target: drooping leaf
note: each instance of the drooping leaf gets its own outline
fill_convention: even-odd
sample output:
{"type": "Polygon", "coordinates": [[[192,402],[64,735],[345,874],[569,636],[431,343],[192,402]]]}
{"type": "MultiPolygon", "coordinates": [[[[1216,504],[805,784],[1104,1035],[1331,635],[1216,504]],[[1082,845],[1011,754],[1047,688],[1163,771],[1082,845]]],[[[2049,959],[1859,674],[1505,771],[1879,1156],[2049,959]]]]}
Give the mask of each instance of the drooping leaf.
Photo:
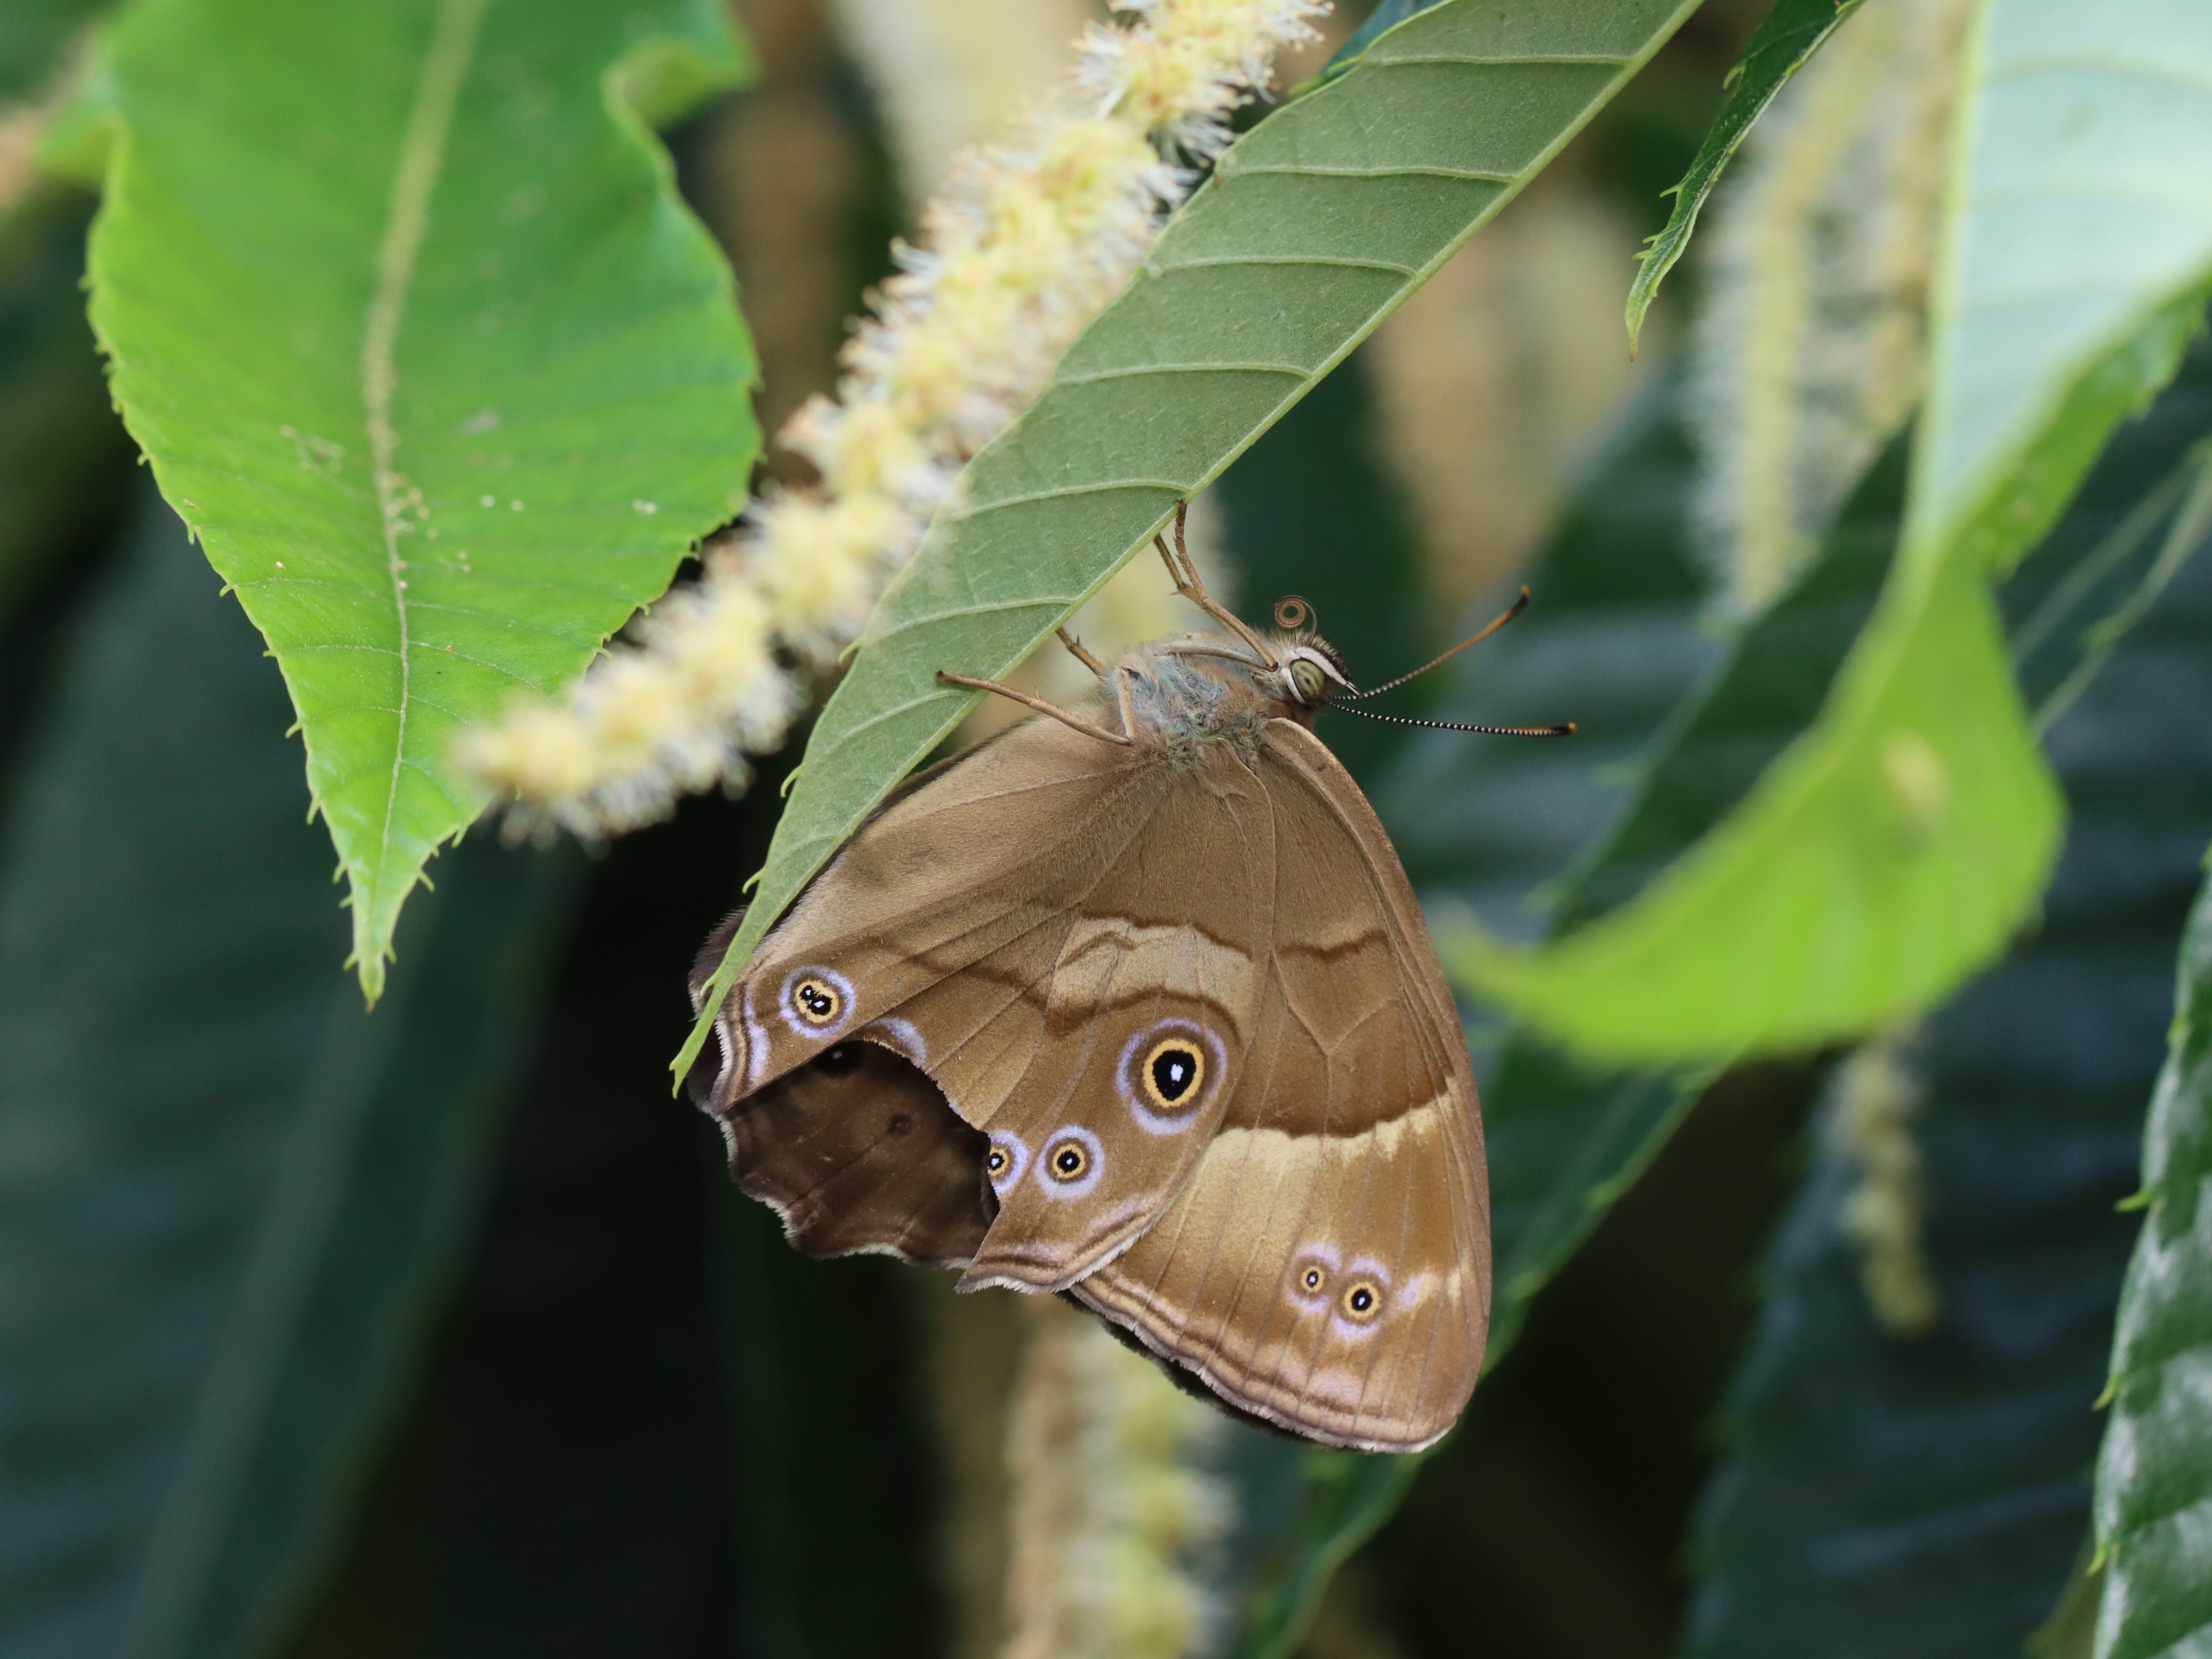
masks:
{"type": "Polygon", "coordinates": [[[331,905],[326,850],[305,812],[282,684],[173,518],[152,512],[78,623],[0,850],[0,1654],[234,1655],[270,1651],[334,1542],[364,1477],[363,1456],[411,1374],[430,1297],[466,1237],[484,1153],[529,1026],[546,929],[559,915],[574,862],[465,847],[409,927],[410,957],[374,1015],[335,963],[344,927],[331,905]]]}
{"type": "MultiPolygon", "coordinates": [[[[1632,799],[1610,830],[1567,875],[1553,909],[1556,925],[1569,925],[1623,905],[1741,799],[1766,766],[1815,718],[1823,696],[1875,604],[1894,549],[1904,490],[1904,440],[1897,441],[1875,461],[1846,505],[1814,563],[1791,589],[1742,630],[1719,670],[1677,709],[1632,799]]],[[[1532,1299],[1658,1152],[1712,1075],[1709,1071],[1609,1071],[1581,1066],[1527,1030],[1516,1030],[1505,1044],[1488,1102],[1499,1329],[1510,1341],[1532,1299]]],[[[1448,957],[1466,929],[1448,927],[1443,939],[1448,957]]]]}
{"type": "MultiPolygon", "coordinates": [[[[1274,112],[1224,153],[1212,179],[1172,223],[1137,280],[1078,339],[1039,401],[968,468],[966,510],[937,523],[927,544],[879,605],[855,661],[818,722],[752,906],[706,1000],[713,1007],[763,932],[866,812],[963,717],[975,696],[938,684],[939,669],[1001,678],[1165,522],[1174,507],[1216,476],[1518,190],[1669,35],[1692,6],[1682,0],[1569,0],[1533,10],[1505,0],[1443,0],[1382,35],[1345,75],[1274,112]]],[[[701,1024],[677,1065],[679,1076],[707,1030],[701,1024]]]]}
{"type": "Polygon", "coordinates": [[[1924,1336],[1893,1334],[1875,1319],[1862,1282],[1863,1248],[1839,1229],[1873,1159],[1895,1156],[1896,1144],[1869,1148],[1863,1118],[1834,1123],[1774,1249],[1759,1333],[1738,1377],[1729,1415],[1729,1457],[1705,1498],[1690,1651],[1700,1659],[1781,1652],[1930,1659],[2009,1659],[2059,1599],[2086,1527],[2096,1396],[2130,1226],[2112,1206],[2128,1188],[2140,1121],[2170,1007],[2170,963],[2212,817],[2212,756],[2202,716],[2212,692],[2199,642],[2212,616],[2212,559],[2172,557],[2173,532],[2200,544],[2206,526],[2183,516],[2212,419],[2212,342],[2142,421],[2121,428],[2072,508],[2006,591],[2027,694],[2046,707],[2086,661],[2102,664],[2047,733],[2068,795],[2072,825],[2040,931],[1929,1020],[1903,1054],[1919,1114],[1896,1131],[1918,1152],[1926,1191],[1917,1251],[1940,1297],[1939,1323],[1924,1336]]]}
{"type": "Polygon", "coordinates": [[[495,717],[515,687],[551,690],[579,672],[609,633],[664,588],[689,544],[742,503],[758,439],[744,397],[754,368],[722,258],[674,196],[669,167],[630,100],[688,61],[694,86],[743,72],[722,8],[706,0],[582,0],[558,6],[459,0],[295,6],[281,0],[138,0],[112,33],[113,148],[91,254],[94,322],[112,361],[114,392],[161,486],[274,649],[301,719],[311,789],[351,885],[355,962],[373,1000],[402,903],[431,853],[472,819],[485,799],[447,758],[461,726],[495,717]]]}
{"type": "Polygon", "coordinates": [[[1674,190],[1674,204],[1666,225],[1649,240],[1638,256],[1639,267],[1627,299],[1626,318],[1632,356],[1637,348],[1644,316],[1664,277],[1686,249],[1701,210],[1743,139],[1781,90],[1859,3],[1861,0],[1778,0],[1747,43],[1743,58],[1730,73],[1729,97],[1701,144],[1687,174],[1674,190]]]}
{"type": "Polygon", "coordinates": [[[1732,817],[1632,904],[1532,955],[1466,940],[1458,963],[1479,987],[1559,1041],[1594,1057],[1645,1064],[1796,1048],[1866,1031],[1930,1005],[1999,951],[2043,884],[2056,850],[2062,807],[2014,690],[1989,581],[2051,523],[2121,415],[2166,381],[2197,319],[2212,255],[2212,202],[2176,182],[2173,158],[2212,145],[2212,106],[2193,91],[2212,55],[2212,13],[2179,3],[2106,15],[2051,0],[1990,0],[1968,55],[1954,184],[1931,312],[1931,368],[1900,554],[1880,605],[1813,729],[1771,769],[1732,817]]]}
{"type": "MultiPolygon", "coordinates": [[[[2142,1191],[2148,1204],[2122,1294],[2112,1362],[2111,1414],[2096,1471],[2095,1518],[2106,1570],[2094,1650],[2098,1659],[2142,1659],[2197,1650],[2212,1639],[2212,882],[2200,894],[2183,941],[2178,1012],[2144,1135],[2142,1191]]],[[[2199,675],[2197,711],[2208,688],[2199,675]]]]}

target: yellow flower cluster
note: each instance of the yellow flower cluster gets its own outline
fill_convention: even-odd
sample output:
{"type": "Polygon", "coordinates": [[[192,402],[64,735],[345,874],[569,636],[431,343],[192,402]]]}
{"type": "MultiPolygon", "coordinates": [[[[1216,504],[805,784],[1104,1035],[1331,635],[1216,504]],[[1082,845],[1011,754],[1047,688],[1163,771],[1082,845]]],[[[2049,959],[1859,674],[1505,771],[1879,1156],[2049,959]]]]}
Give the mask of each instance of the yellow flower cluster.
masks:
{"type": "Polygon", "coordinates": [[[1836,1151],[1856,1170],[1857,1180],[1844,1200],[1838,1222],[1841,1231],[1862,1246],[1862,1285],[1876,1319],[1887,1332],[1902,1338],[1919,1337],[1931,1330],[1941,1316],[1942,1300],[1925,1255],[1922,1231],[1925,1197],[1922,1157],[1911,1129],[1924,1091],[1904,1057],[1911,1034],[1902,1032],[1875,1039],[1854,1054],[1841,1070],[1828,1136],[1836,1151]]]}
{"type": "Polygon", "coordinates": [[[1008,1470],[1011,1494],[1004,1659],[1171,1659],[1213,1649],[1223,1613],[1206,1583],[1206,1569],[1233,1517],[1233,1497],[1216,1468],[1227,1421],[1204,1402],[1182,1393],[1149,1360],[1123,1347],[1101,1324],[1042,1297],[1022,1304],[1031,1327],[1008,1428],[1008,1470]]]}
{"type": "Polygon", "coordinates": [[[931,517],[954,495],[960,467],[1036,395],[1064,348],[1128,278],[1190,178],[1163,155],[1211,155],[1227,142],[1227,112],[1265,87],[1275,52],[1309,38],[1327,0],[1120,0],[1123,26],[1089,27],[1072,79],[1011,138],[967,155],[923,216],[921,246],[896,248],[898,267],[848,346],[836,399],[816,398],[789,422],[779,440],[819,468],[820,488],[757,500],[734,538],[708,551],[701,582],[667,597],[560,702],[523,698],[501,724],[465,736],[461,763],[536,819],[592,836],[617,833],[664,816],[684,793],[744,781],[744,756],[775,747],[804,701],[786,663],[827,663],[860,630],[884,583],[919,544],[931,517]]]}

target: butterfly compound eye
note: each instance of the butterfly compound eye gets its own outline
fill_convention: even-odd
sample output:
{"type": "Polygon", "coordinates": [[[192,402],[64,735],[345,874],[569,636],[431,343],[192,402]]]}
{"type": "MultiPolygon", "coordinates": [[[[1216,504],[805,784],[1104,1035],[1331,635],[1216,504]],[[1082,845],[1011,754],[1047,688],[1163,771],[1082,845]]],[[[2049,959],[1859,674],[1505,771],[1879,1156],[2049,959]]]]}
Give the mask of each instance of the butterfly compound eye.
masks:
{"type": "Polygon", "coordinates": [[[1312,704],[1321,702],[1327,688],[1327,678],[1319,665],[1308,658],[1298,658],[1290,665],[1289,672],[1293,690],[1301,703],[1312,704]]]}
{"type": "Polygon", "coordinates": [[[828,1027],[836,1023],[845,1009],[842,991],[820,977],[810,975],[799,979],[792,988],[791,1002],[793,1012],[807,1025],[818,1028],[828,1027]]]}

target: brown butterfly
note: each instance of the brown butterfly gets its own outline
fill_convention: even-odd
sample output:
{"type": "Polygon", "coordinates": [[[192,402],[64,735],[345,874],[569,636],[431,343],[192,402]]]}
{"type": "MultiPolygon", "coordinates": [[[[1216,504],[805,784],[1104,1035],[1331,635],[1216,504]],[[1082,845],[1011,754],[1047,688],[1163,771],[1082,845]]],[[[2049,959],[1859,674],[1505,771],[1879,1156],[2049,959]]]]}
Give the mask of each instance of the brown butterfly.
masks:
{"type": "MultiPolygon", "coordinates": [[[[1308,632],[1262,637],[1207,597],[1180,538],[1158,544],[1177,588],[1230,630],[1141,646],[1107,668],[1061,635],[1101,682],[1095,705],[1072,713],[995,683],[939,675],[1027,702],[1039,715],[909,781],[846,844],[763,939],[720,1009],[692,1088],[724,1127],[738,1186],[778,1209],[794,1246],[816,1255],[871,1250],[964,1270],[960,1285],[1068,1293],[1238,1411],[1325,1444],[1404,1452],[1435,1443],[1461,1414],[1481,1367],[1491,1286],[1486,1181],[1476,1091],[1455,1004],[1402,867],[1366,799],[1311,729],[1316,711],[1354,690],[1332,648],[1308,632]]],[[[735,926],[712,939],[691,981],[696,1000],[735,926]]]]}

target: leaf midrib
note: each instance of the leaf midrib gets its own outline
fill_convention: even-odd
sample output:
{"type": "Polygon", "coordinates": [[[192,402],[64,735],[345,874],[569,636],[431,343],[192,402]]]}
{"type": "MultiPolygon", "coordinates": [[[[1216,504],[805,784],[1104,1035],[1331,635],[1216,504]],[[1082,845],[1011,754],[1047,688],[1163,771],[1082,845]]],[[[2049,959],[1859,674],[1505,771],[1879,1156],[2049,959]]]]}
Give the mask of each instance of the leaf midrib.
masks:
{"type": "MultiPolygon", "coordinates": [[[[399,440],[391,413],[397,386],[396,349],[456,106],[490,0],[440,0],[393,170],[386,221],[377,247],[376,276],[364,325],[360,368],[362,398],[386,564],[386,574],[397,626],[399,684],[392,757],[373,868],[365,873],[363,900],[356,915],[356,928],[368,929],[380,904],[383,875],[404,772],[411,696],[411,622],[399,546],[404,532],[404,477],[395,465],[399,440]]],[[[381,982],[377,965],[360,960],[365,980],[381,982]]]]}

